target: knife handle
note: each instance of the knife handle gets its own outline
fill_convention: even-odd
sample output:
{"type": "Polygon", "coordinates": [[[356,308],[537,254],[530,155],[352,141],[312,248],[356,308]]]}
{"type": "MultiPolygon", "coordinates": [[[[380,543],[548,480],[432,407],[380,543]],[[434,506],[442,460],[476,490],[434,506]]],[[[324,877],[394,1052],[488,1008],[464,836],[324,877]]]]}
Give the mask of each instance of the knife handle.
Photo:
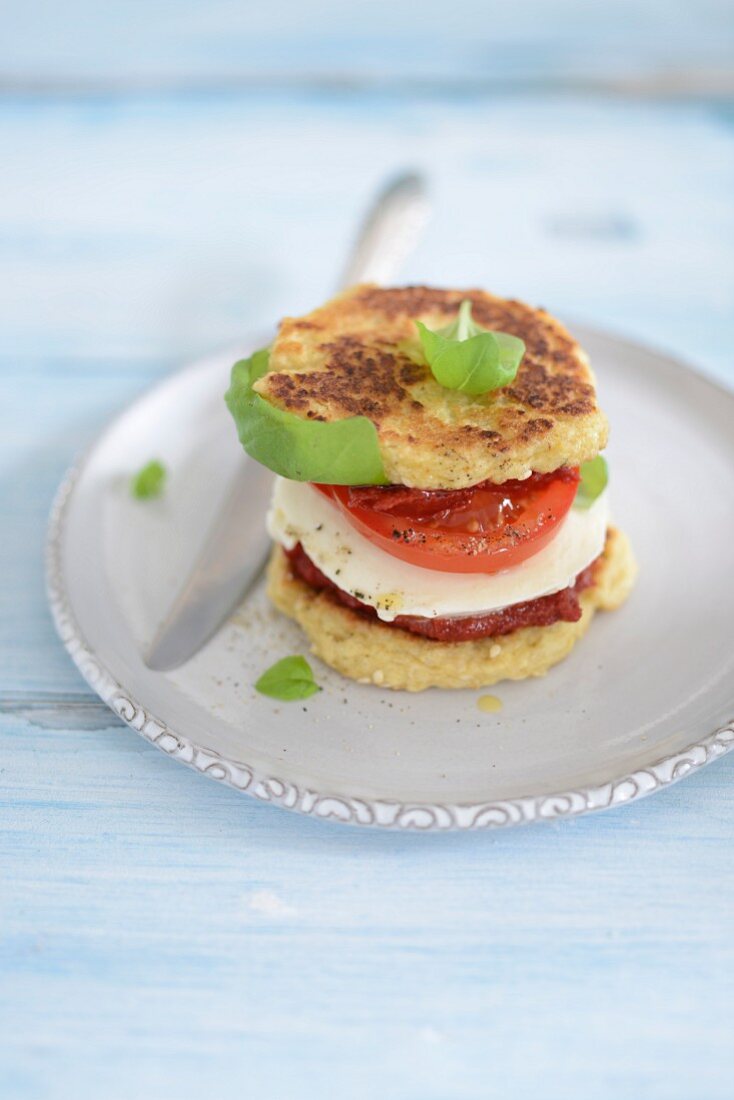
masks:
{"type": "Polygon", "coordinates": [[[343,289],[361,282],[389,283],[409,253],[413,250],[429,216],[430,210],[424,177],[418,172],[404,172],[395,177],[381,190],[367,213],[343,271],[338,287],[343,289]]]}

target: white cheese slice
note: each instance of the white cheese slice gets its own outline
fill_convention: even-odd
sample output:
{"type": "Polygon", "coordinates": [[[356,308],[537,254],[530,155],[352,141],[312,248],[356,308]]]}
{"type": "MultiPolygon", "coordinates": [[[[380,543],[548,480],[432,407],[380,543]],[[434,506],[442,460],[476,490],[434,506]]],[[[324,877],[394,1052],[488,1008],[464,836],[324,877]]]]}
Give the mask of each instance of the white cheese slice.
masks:
{"type": "Polygon", "coordinates": [[[548,544],[523,563],[495,574],[441,572],[416,566],[385,552],[350,525],[339,506],[310,485],[278,478],[267,520],[270,536],[288,550],[300,542],[310,559],[335,585],[376,609],[379,618],[391,622],[398,614],[428,617],[459,617],[497,610],[565,589],[603,550],[608,520],[608,500],[605,490],[588,510],[571,509],[548,544]]]}

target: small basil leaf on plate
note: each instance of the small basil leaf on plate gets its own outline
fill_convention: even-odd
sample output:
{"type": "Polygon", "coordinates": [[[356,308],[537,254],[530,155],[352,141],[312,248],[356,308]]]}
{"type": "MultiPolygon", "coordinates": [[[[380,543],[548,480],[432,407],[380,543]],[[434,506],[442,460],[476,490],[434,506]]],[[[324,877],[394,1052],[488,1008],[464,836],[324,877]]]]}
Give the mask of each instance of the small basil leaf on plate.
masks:
{"type": "Polygon", "coordinates": [[[471,301],[465,300],[461,303],[456,320],[444,328],[434,331],[429,329],[421,322],[416,322],[424,355],[435,378],[442,386],[476,396],[505,386],[514,380],[525,351],[525,345],[522,340],[510,334],[487,330],[471,319],[471,301]]]}
{"type": "Polygon", "coordinates": [[[165,468],[159,460],[152,460],[145,465],[133,478],[131,482],[131,492],[134,497],[141,500],[154,498],[160,496],[163,490],[167,473],[165,468]]]}
{"type": "Polygon", "coordinates": [[[608,468],[605,458],[601,455],[597,455],[594,459],[584,462],[580,468],[581,479],[579,483],[576,496],[574,500],[574,507],[588,509],[608,485],[608,468]]]}
{"type": "Polygon", "coordinates": [[[254,390],[255,383],[269,370],[269,349],[264,349],[234,364],[231,374],[231,382],[225,400],[236,424],[241,444],[249,455],[276,473],[291,480],[350,485],[374,485],[387,483],[374,424],[367,417],[359,416],[328,422],[305,419],[273,405],[254,390]]]}
{"type": "Polygon", "coordinates": [[[290,656],[280,660],[263,673],[254,685],[258,692],[269,697],[283,701],[301,700],[309,697],[321,690],[314,680],[312,669],[303,656],[290,656]]]}

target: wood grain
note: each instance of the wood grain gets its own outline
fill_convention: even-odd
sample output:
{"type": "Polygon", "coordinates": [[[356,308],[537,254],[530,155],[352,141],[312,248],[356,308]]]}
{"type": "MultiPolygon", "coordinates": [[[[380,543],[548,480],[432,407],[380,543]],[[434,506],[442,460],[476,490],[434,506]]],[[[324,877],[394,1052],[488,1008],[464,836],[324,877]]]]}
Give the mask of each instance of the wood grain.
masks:
{"type": "Polygon", "coordinates": [[[599,75],[610,84],[726,63],[733,37],[730,6],[644,3],[498,6],[488,30],[477,5],[423,9],[377,4],[365,31],[354,8],[320,3],[311,18],[291,1],[276,13],[246,5],[149,4],[142,24],[120,5],[76,3],[16,7],[0,46],[0,147],[4,150],[0,212],[0,362],[3,422],[0,444],[0,1093],[3,1098],[268,1096],[467,1100],[492,1096],[729,1100],[734,1069],[729,1022],[734,988],[731,914],[734,903],[733,756],[648,801],[604,815],[497,835],[412,837],[342,830],[271,809],[179,768],[125,728],[89,694],[53,634],[43,594],[42,545],[46,513],[63,470],[115,411],[175,364],[268,326],[280,313],[304,311],[328,293],[360,208],[384,173],[414,163],[431,172],[436,219],[405,277],[454,285],[479,283],[669,348],[733,384],[734,122],[730,102],[581,96],[572,87],[599,75]]]}
{"type": "Polygon", "coordinates": [[[147,0],[144,18],[130,18],[129,3],[113,0],[102,6],[83,0],[62,6],[32,0],[17,6],[4,28],[1,73],[12,88],[74,92],[91,88],[124,91],[129,88],[214,89],[304,82],[342,91],[374,84],[402,92],[414,85],[451,90],[511,87],[525,89],[547,85],[677,93],[701,87],[729,86],[734,36],[728,0],[704,0],[694,5],[684,0],[623,0],[591,4],[584,0],[516,0],[511,4],[455,0],[450,9],[432,0],[416,6],[404,0],[370,0],[369,11],[333,0],[282,0],[275,6],[232,3],[228,0],[210,0],[204,7],[195,0],[147,0]]]}

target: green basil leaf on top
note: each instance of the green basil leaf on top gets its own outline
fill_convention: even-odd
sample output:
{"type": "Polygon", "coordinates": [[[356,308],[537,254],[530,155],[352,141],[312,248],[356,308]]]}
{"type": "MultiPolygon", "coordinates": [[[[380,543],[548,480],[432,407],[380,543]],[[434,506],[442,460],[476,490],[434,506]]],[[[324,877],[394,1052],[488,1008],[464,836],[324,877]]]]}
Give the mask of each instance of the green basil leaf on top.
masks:
{"type": "Polygon", "coordinates": [[[291,480],[350,485],[375,485],[387,483],[375,426],[367,417],[359,416],[328,422],[306,419],[272,405],[253,390],[254,383],[268,371],[269,349],[263,349],[233,365],[230,386],[224,398],[236,424],[240,441],[249,455],[278,474],[291,480]]]}
{"type": "Polygon", "coordinates": [[[582,463],[580,470],[581,477],[574,502],[574,507],[587,509],[599,497],[606,487],[608,482],[608,467],[605,459],[602,455],[598,455],[593,459],[582,463]]]}
{"type": "Polygon", "coordinates": [[[471,317],[471,301],[465,300],[461,303],[456,321],[434,332],[420,322],[416,322],[424,355],[436,380],[445,388],[457,390],[470,395],[480,395],[507,385],[514,380],[525,351],[524,341],[510,334],[490,331],[475,323],[471,317]]]}
{"type": "Polygon", "coordinates": [[[163,490],[167,474],[165,467],[159,460],[152,460],[142,467],[132,479],[130,489],[133,496],[137,499],[150,499],[160,496],[163,490]]]}
{"type": "Polygon", "coordinates": [[[287,701],[301,700],[309,697],[321,690],[314,680],[312,669],[303,656],[289,656],[278,661],[262,674],[255,684],[255,688],[259,693],[278,700],[287,701]]]}

